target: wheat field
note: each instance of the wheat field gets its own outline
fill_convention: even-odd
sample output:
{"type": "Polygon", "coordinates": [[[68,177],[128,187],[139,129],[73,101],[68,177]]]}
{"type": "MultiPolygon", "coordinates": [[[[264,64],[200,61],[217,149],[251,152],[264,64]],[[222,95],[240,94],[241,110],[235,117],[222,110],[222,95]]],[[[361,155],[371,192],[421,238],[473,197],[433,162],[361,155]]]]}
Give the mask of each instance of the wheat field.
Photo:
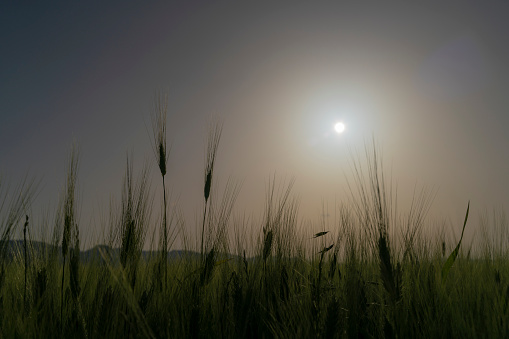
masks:
{"type": "MultiPolygon", "coordinates": [[[[131,160],[127,159],[120,207],[110,212],[108,237],[86,257],[81,249],[76,207],[76,183],[79,165],[79,150],[75,144],[70,151],[63,197],[50,227],[50,240],[43,242],[33,241],[26,231],[36,227],[27,212],[36,190],[35,182],[26,180],[10,193],[5,182],[0,181],[0,224],[2,235],[0,246],[0,337],[7,338],[290,338],[501,338],[509,336],[509,268],[507,247],[486,241],[473,247],[462,243],[463,233],[454,242],[422,232],[432,196],[425,192],[418,196],[405,218],[396,212],[376,147],[367,147],[365,163],[355,167],[351,201],[337,206],[339,218],[314,235],[304,228],[298,216],[298,205],[292,194],[292,181],[281,187],[274,176],[269,186],[262,223],[252,225],[252,221],[231,216],[239,187],[230,181],[221,195],[215,194],[214,165],[223,127],[219,122],[210,127],[203,181],[203,215],[196,240],[185,239],[183,218],[167,204],[165,180],[169,151],[166,142],[166,120],[167,98],[161,94],[156,96],[153,119],[153,147],[164,193],[163,197],[153,196],[148,186],[148,167],[135,177],[131,160]],[[162,214],[158,220],[159,241],[148,246],[147,234],[154,202],[160,201],[162,214]],[[184,248],[177,252],[172,246],[182,236],[184,248]],[[24,237],[20,240],[13,239],[22,229],[24,237]],[[249,226],[255,230],[253,235],[246,231],[249,226]]],[[[462,232],[473,222],[469,218],[470,205],[467,198],[462,232]]]]}

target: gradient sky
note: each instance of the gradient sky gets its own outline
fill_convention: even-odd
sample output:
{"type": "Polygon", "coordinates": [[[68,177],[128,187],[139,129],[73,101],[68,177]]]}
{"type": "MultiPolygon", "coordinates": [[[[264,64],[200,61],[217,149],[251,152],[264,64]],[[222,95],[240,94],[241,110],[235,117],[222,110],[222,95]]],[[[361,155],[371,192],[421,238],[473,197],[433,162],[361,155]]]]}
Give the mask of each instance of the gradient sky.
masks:
{"type": "Polygon", "coordinates": [[[429,215],[453,220],[460,227],[468,199],[472,203],[473,221],[483,209],[506,208],[509,203],[509,62],[509,8],[506,2],[442,1],[434,3],[329,3],[305,2],[284,6],[269,2],[136,2],[83,2],[65,1],[50,7],[47,2],[0,4],[0,174],[15,184],[27,174],[43,180],[32,213],[55,208],[65,180],[66,160],[74,138],[81,147],[79,178],[82,235],[99,234],[97,219],[108,207],[110,195],[119,199],[127,152],[133,152],[135,169],[147,161],[152,163],[152,186],[156,195],[160,193],[158,172],[152,149],[149,118],[155,90],[169,89],[168,141],[172,146],[167,179],[173,196],[178,197],[189,228],[195,228],[195,218],[202,208],[204,160],[208,124],[214,116],[223,119],[224,127],[217,160],[215,188],[221,190],[229,176],[242,184],[235,213],[262,216],[268,179],[275,173],[280,182],[295,178],[294,195],[300,199],[300,219],[319,221],[324,201],[333,210],[334,202],[349,198],[345,179],[351,172],[350,149],[361,154],[366,140],[376,137],[391,175],[397,183],[402,206],[406,205],[415,185],[438,190],[429,215]],[[341,120],[348,126],[342,135],[333,134],[334,122],[341,120]]]}

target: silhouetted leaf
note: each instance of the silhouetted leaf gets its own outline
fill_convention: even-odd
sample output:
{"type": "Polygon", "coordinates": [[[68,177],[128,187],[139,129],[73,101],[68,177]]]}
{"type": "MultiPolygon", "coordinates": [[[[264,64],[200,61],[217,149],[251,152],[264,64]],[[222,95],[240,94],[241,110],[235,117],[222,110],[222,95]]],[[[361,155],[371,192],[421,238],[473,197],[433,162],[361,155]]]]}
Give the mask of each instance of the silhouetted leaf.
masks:
{"type": "Polygon", "coordinates": [[[332,245],[331,245],[328,247],[324,247],[324,249],[318,253],[324,253],[330,250],[331,250],[334,245],[333,243],[332,245]]]}
{"type": "Polygon", "coordinates": [[[320,232],[315,234],[313,237],[314,238],[316,238],[327,234],[328,233],[330,232],[328,231],[323,231],[325,232],[320,232]]]}
{"type": "Polygon", "coordinates": [[[462,240],[466,224],[468,218],[469,210],[469,206],[470,202],[468,202],[467,209],[464,222],[463,228],[460,239],[456,247],[452,253],[450,255],[447,260],[442,269],[442,282],[444,282],[447,277],[448,273],[454,262],[458,254],[459,250],[462,240]]]}

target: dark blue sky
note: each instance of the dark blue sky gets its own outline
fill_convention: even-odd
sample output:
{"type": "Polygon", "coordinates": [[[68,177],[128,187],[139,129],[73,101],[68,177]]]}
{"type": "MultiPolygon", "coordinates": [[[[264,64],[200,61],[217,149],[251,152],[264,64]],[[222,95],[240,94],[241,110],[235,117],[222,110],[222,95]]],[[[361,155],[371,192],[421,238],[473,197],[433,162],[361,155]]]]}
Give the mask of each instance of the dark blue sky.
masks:
{"type": "Polygon", "coordinates": [[[58,5],[41,2],[0,4],[0,174],[13,183],[27,174],[42,178],[41,190],[34,205],[34,213],[55,207],[65,180],[66,157],[74,138],[82,147],[79,178],[82,234],[100,237],[99,215],[108,209],[110,196],[119,198],[127,151],[133,152],[136,169],[146,161],[153,163],[153,192],[161,193],[147,128],[154,91],[167,87],[169,96],[168,137],[172,147],[167,178],[174,196],[179,198],[190,231],[195,229],[195,217],[202,207],[203,164],[208,123],[215,115],[225,121],[217,163],[218,189],[222,189],[229,175],[242,183],[237,212],[257,216],[262,215],[266,184],[274,171],[281,179],[295,177],[295,193],[300,199],[301,219],[319,220],[323,200],[332,208],[335,200],[347,199],[345,179],[351,172],[348,148],[363,151],[364,141],[375,135],[399,189],[403,207],[417,184],[439,189],[430,214],[459,221],[469,198],[475,213],[491,207],[507,207],[509,202],[509,125],[508,6],[503,2],[477,2],[470,1],[385,4],[299,3],[286,6],[265,2],[182,2],[140,2],[136,4],[93,2],[63,2],[58,5]],[[334,135],[333,124],[342,119],[348,127],[343,135],[334,135]]]}

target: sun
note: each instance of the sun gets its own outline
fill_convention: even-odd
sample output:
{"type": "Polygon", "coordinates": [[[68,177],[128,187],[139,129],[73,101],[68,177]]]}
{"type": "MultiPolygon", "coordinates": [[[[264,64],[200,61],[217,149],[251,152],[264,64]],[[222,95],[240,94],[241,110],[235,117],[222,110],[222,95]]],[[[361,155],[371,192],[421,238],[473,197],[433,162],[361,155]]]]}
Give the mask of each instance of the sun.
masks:
{"type": "Polygon", "coordinates": [[[344,123],[340,122],[339,122],[334,125],[334,127],[335,131],[339,134],[343,133],[345,129],[345,127],[344,123]]]}

